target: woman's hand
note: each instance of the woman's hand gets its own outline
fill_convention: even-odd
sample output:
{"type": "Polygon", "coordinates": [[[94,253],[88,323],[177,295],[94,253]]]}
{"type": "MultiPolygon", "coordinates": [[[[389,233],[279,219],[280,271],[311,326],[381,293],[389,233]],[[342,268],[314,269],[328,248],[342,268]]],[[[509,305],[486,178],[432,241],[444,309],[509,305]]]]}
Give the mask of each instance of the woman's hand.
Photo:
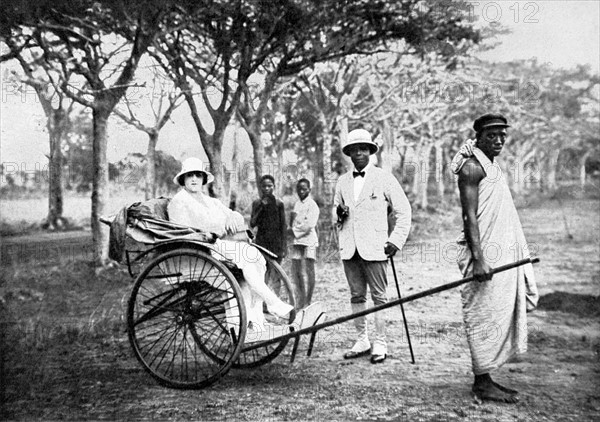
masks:
{"type": "Polygon", "coordinates": [[[243,216],[240,213],[233,211],[227,217],[225,225],[226,230],[228,234],[233,234],[245,230],[245,224],[243,216]]]}

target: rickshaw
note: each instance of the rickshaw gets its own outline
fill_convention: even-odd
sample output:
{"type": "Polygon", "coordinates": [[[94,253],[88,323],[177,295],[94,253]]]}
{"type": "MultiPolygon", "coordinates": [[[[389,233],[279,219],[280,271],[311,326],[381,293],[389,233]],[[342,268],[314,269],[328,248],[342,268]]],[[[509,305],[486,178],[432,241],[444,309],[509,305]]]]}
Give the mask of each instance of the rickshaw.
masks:
{"type": "MultiPolygon", "coordinates": [[[[265,310],[265,318],[269,324],[269,332],[263,331],[266,335],[255,338],[249,335],[246,311],[240,285],[244,282],[242,273],[233,262],[222,256],[214,246],[216,235],[168,221],[166,214],[167,198],[161,198],[151,203],[137,203],[123,209],[115,216],[99,218],[101,222],[111,226],[111,248],[119,244],[119,259],[126,262],[129,273],[134,280],[126,311],[127,333],[134,354],[145,370],[161,384],[172,388],[189,389],[200,389],[214,384],[232,368],[253,368],[270,362],[282,353],[291,339],[295,340],[290,359],[294,361],[301,335],[310,335],[307,356],[311,355],[317,332],[322,329],[382,310],[459,286],[474,279],[469,277],[402,298],[398,289],[398,298],[360,312],[329,320],[321,306],[312,307],[311,315],[291,313],[288,321],[276,317],[265,310]]],[[[285,302],[295,306],[294,289],[286,273],[276,260],[276,256],[258,245],[254,245],[261,251],[267,263],[266,284],[285,302]]],[[[529,263],[538,262],[537,258],[528,258],[491,270],[495,273],[529,263]]],[[[394,261],[390,260],[395,277],[394,261]]]]}

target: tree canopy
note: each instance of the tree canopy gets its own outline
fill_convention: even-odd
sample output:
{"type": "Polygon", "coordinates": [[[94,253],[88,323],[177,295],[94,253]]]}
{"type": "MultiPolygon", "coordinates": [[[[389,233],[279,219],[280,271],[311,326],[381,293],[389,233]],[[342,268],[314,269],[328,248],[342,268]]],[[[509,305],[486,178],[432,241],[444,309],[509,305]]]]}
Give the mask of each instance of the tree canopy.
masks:
{"type": "Polygon", "coordinates": [[[218,186],[222,179],[221,149],[225,130],[235,113],[239,113],[240,121],[250,137],[254,150],[256,176],[260,176],[263,151],[260,133],[269,100],[280,80],[294,75],[318,63],[355,54],[370,54],[399,46],[405,54],[424,54],[435,45],[449,61],[480,39],[479,33],[473,27],[464,10],[459,7],[450,9],[447,16],[442,16],[421,1],[412,0],[396,1],[338,1],[330,0],[256,1],[224,0],[205,2],[198,8],[176,17],[179,27],[158,40],[157,47],[153,52],[183,92],[192,113],[200,139],[208,157],[218,186]],[[205,109],[212,121],[206,123],[199,115],[205,109]]]}

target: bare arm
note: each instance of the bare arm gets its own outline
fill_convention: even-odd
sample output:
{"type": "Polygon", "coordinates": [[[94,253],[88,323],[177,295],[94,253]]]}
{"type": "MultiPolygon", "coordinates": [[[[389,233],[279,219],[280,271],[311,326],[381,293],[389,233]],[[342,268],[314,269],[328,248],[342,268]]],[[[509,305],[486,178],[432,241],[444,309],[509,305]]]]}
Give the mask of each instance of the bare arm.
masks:
{"type": "Polygon", "coordinates": [[[280,224],[281,248],[283,252],[284,258],[287,254],[287,241],[285,233],[286,233],[285,209],[282,200],[277,202],[279,212],[280,224]]]}
{"type": "Polygon", "coordinates": [[[289,227],[292,228],[293,228],[294,223],[296,216],[296,212],[294,211],[292,211],[290,215],[289,227]]]}
{"type": "Polygon", "coordinates": [[[252,204],[250,223],[250,227],[253,228],[257,226],[258,218],[259,217],[262,210],[262,203],[260,199],[259,200],[255,200],[252,204]]]}
{"type": "Polygon", "coordinates": [[[479,281],[491,279],[491,275],[487,275],[491,269],[485,261],[481,245],[480,234],[477,217],[479,204],[479,184],[485,176],[484,170],[476,160],[469,158],[459,172],[458,184],[459,188],[465,237],[472,254],[473,264],[473,275],[479,281]]]}

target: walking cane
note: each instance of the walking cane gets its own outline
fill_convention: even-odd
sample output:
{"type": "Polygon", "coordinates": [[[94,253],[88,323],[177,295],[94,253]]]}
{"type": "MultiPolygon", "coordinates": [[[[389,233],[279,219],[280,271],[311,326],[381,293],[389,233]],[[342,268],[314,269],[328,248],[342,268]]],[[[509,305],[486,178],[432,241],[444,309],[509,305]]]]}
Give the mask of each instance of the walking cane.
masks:
{"type": "MultiPolygon", "coordinates": [[[[411,342],[410,337],[409,331],[405,314],[403,304],[401,301],[400,306],[402,315],[406,334],[412,361],[412,364],[415,364],[415,360],[411,342]]],[[[397,276],[394,263],[393,256],[390,256],[390,260],[392,269],[397,290],[398,298],[401,299],[401,295],[397,276]]]]}

